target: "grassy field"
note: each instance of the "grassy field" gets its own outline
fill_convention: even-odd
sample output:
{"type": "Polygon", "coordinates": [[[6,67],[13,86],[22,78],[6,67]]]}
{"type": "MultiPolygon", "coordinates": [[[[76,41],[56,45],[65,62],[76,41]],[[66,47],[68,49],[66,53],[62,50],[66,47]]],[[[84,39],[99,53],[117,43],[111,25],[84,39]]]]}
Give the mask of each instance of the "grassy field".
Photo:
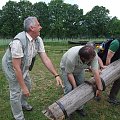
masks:
{"type": "MultiPolygon", "coordinates": [[[[56,82],[54,76],[51,75],[38,58],[38,56],[33,69],[30,74],[32,79],[32,88],[31,95],[28,100],[30,104],[34,107],[34,110],[30,112],[24,112],[26,120],[48,120],[42,113],[41,111],[45,109],[46,107],[50,105],[63,96],[63,91],[61,87],[57,87],[56,84],[56,82]]],[[[111,105],[105,100],[107,100],[107,96],[110,88],[107,88],[106,91],[103,92],[102,99],[100,102],[96,102],[95,100],[92,100],[87,103],[86,102],[85,109],[87,113],[87,116],[83,118],[78,116],[79,115],[75,114],[75,120],[120,120],[120,106],[117,106],[111,105]]],[[[12,120],[13,118],[11,112],[9,101],[9,89],[7,81],[1,69],[1,63],[0,65],[0,120],[12,120]]],[[[60,73],[59,69],[59,65],[61,58],[63,54],[70,46],[66,44],[66,45],[53,44],[49,45],[46,44],[45,47],[46,47],[46,51],[53,62],[55,66],[59,72],[60,73]]],[[[1,59],[4,52],[5,51],[0,51],[0,59],[1,59]]],[[[86,77],[88,78],[91,76],[87,72],[86,77]]],[[[118,97],[120,98],[120,93],[118,97]]]]}

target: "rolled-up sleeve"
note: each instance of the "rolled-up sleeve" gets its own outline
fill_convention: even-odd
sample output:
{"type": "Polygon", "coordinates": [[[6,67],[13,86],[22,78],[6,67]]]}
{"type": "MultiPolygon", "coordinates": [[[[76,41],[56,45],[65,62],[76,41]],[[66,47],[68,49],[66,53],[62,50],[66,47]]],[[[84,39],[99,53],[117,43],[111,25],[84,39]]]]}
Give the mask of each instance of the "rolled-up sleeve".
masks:
{"type": "Polygon", "coordinates": [[[13,58],[20,58],[24,56],[21,43],[19,40],[15,40],[13,41],[9,44],[10,46],[12,57],[13,58]]]}
{"type": "Polygon", "coordinates": [[[40,44],[38,49],[38,53],[45,52],[44,44],[42,39],[40,38],[42,37],[38,37],[39,41],[39,45],[40,44]]]}
{"type": "Polygon", "coordinates": [[[119,49],[119,41],[117,40],[113,40],[110,45],[109,50],[114,53],[119,49]]]}
{"type": "Polygon", "coordinates": [[[94,70],[98,70],[99,66],[98,61],[98,56],[96,55],[91,64],[91,69],[94,70]]]}

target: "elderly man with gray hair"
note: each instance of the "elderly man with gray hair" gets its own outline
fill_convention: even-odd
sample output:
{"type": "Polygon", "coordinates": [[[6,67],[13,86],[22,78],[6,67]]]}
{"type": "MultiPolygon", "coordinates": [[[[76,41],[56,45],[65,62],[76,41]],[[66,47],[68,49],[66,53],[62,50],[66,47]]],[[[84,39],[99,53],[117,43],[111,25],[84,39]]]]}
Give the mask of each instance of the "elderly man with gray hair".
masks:
{"type": "Polygon", "coordinates": [[[59,76],[51,61],[47,55],[45,51],[43,42],[40,36],[40,31],[42,28],[36,17],[29,17],[24,20],[24,31],[17,34],[14,38],[12,42],[10,42],[9,47],[4,55],[2,59],[2,64],[3,70],[9,83],[10,97],[10,102],[13,115],[16,120],[25,120],[24,114],[23,113],[23,109],[30,111],[32,110],[32,106],[27,103],[27,97],[31,96],[30,95],[31,84],[31,80],[29,74],[29,68],[32,62],[32,60],[35,56],[38,53],[43,63],[52,74],[54,75],[58,85],[60,84],[63,87],[61,78],[59,76]]]}

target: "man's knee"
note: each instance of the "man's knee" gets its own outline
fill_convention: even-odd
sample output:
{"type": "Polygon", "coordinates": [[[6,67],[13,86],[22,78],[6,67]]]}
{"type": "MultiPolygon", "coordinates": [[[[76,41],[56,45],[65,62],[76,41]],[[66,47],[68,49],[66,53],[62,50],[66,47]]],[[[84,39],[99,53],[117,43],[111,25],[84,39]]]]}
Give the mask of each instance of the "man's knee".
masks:
{"type": "Polygon", "coordinates": [[[73,88],[70,84],[69,86],[65,86],[64,90],[64,94],[66,94],[70,92],[70,90],[71,92],[73,88]]]}

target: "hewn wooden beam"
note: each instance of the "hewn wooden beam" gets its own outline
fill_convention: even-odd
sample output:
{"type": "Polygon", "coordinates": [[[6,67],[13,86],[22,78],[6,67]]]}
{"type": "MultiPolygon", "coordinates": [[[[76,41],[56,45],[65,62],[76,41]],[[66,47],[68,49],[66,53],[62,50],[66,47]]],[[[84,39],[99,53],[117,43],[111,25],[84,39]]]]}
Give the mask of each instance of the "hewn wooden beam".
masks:
{"type": "MultiPolygon", "coordinates": [[[[92,86],[88,84],[84,83],[83,84],[79,86],[69,93],[58,100],[48,107],[48,109],[42,111],[46,117],[47,117],[51,120],[61,120],[66,117],[66,114],[69,115],[79,108],[79,107],[83,105],[94,97],[94,91],[92,86]]],[[[120,77],[120,60],[116,61],[109,65],[107,68],[102,71],[100,76],[104,82],[106,87],[108,86],[114,81],[120,77]]],[[[94,78],[92,78],[87,81],[89,81],[94,82],[94,78]]]]}

